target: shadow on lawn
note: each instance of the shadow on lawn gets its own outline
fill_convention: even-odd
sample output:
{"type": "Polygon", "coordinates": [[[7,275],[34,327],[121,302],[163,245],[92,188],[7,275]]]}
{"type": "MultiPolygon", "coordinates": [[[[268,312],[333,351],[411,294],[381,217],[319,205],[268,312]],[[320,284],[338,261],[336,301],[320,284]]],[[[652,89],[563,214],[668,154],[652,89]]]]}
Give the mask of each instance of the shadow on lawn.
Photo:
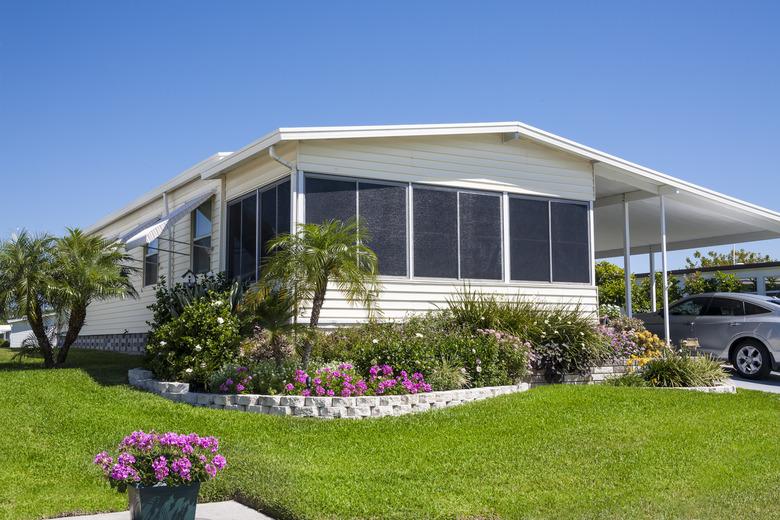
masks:
{"type": "MultiPolygon", "coordinates": [[[[70,351],[65,365],[57,369],[80,369],[86,373],[99,384],[105,386],[110,386],[128,384],[127,371],[132,368],[143,366],[144,362],[143,356],[75,349],[70,351]]],[[[7,349],[0,349],[0,371],[43,370],[43,359],[37,356],[32,357],[28,356],[21,360],[13,358],[16,351],[7,349]]]]}

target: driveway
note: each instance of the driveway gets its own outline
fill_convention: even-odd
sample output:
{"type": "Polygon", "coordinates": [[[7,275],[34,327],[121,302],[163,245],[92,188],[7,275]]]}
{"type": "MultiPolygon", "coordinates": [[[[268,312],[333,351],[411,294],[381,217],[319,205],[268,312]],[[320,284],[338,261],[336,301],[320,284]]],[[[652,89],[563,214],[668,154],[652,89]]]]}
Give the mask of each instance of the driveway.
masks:
{"type": "Polygon", "coordinates": [[[780,373],[776,372],[772,372],[767,378],[760,380],[750,380],[744,379],[735,374],[733,369],[726,370],[731,374],[728,380],[729,383],[739,388],[775,393],[780,393],[780,373]]]}

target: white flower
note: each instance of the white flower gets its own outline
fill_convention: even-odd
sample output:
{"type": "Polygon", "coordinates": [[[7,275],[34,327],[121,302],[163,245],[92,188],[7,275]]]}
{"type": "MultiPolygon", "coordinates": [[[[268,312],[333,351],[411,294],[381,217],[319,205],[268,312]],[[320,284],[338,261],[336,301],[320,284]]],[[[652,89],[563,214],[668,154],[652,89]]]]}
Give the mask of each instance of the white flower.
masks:
{"type": "Polygon", "coordinates": [[[214,306],[220,306],[224,303],[220,300],[216,300],[211,304],[214,306]]]}
{"type": "Polygon", "coordinates": [[[377,339],[372,339],[372,343],[374,344],[378,344],[379,342],[379,340],[377,339]]]}
{"type": "Polygon", "coordinates": [[[479,364],[476,368],[476,372],[481,373],[482,369],[480,365],[479,364]]]}
{"type": "Polygon", "coordinates": [[[224,318],[220,317],[217,317],[217,323],[221,325],[222,324],[224,323],[224,318]]]}
{"type": "Polygon", "coordinates": [[[424,336],[423,334],[419,333],[415,333],[415,336],[419,338],[423,338],[424,336]]]}
{"type": "Polygon", "coordinates": [[[581,331],[580,334],[582,336],[584,336],[584,332],[581,331]]]}
{"type": "Polygon", "coordinates": [[[558,334],[558,330],[554,330],[554,334],[558,334]]]}
{"type": "Polygon", "coordinates": [[[160,346],[165,346],[166,344],[166,342],[164,341],[160,341],[160,346]]]}
{"type": "Polygon", "coordinates": [[[542,332],[541,334],[542,336],[546,336],[546,332],[542,332]]]}
{"type": "Polygon", "coordinates": [[[549,320],[545,320],[544,323],[548,325],[549,325],[549,320]]]}
{"type": "Polygon", "coordinates": [[[206,363],[204,362],[200,364],[201,368],[205,368],[206,367],[206,363]]]}
{"type": "Polygon", "coordinates": [[[483,316],[480,317],[481,320],[485,320],[485,317],[483,316]]]}
{"type": "Polygon", "coordinates": [[[188,368],[184,371],[187,373],[192,373],[193,371],[193,369],[192,368],[188,368]]]}
{"type": "Polygon", "coordinates": [[[571,321],[567,321],[567,324],[571,325],[571,321]]]}
{"type": "Polygon", "coordinates": [[[202,351],[202,347],[200,345],[196,345],[194,348],[195,351],[198,352],[202,351]]]}
{"type": "Polygon", "coordinates": [[[466,372],[466,368],[462,368],[460,369],[463,374],[466,374],[467,370],[466,372]]]}
{"type": "Polygon", "coordinates": [[[476,354],[476,350],[474,348],[470,349],[472,350],[472,353],[476,354]]]}

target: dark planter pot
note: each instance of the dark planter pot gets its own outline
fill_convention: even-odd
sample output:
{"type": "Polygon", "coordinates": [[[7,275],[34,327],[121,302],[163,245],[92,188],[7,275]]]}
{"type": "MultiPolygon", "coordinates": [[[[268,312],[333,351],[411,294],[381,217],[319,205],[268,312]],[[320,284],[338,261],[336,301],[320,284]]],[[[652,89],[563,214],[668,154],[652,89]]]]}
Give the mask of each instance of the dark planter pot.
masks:
{"type": "Polygon", "coordinates": [[[179,486],[128,487],[129,508],[132,520],[194,520],[200,483],[196,482],[189,485],[179,486]]]}

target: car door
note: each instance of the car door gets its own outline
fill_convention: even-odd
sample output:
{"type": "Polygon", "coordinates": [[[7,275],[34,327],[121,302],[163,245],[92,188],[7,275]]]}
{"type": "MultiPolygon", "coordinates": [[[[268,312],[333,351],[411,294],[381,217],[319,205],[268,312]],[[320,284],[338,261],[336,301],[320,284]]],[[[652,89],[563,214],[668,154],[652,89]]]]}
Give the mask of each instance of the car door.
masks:
{"type": "Polygon", "coordinates": [[[733,339],[746,330],[744,303],[739,299],[725,297],[716,297],[711,298],[709,304],[700,317],[695,320],[694,332],[699,341],[701,351],[716,357],[723,358],[727,357],[727,350],[733,339]]]}
{"type": "Polygon", "coordinates": [[[670,330],[670,338],[673,344],[679,345],[681,340],[695,337],[695,329],[696,321],[701,315],[707,307],[710,297],[702,297],[696,296],[684,300],[669,308],[670,330]]]}

